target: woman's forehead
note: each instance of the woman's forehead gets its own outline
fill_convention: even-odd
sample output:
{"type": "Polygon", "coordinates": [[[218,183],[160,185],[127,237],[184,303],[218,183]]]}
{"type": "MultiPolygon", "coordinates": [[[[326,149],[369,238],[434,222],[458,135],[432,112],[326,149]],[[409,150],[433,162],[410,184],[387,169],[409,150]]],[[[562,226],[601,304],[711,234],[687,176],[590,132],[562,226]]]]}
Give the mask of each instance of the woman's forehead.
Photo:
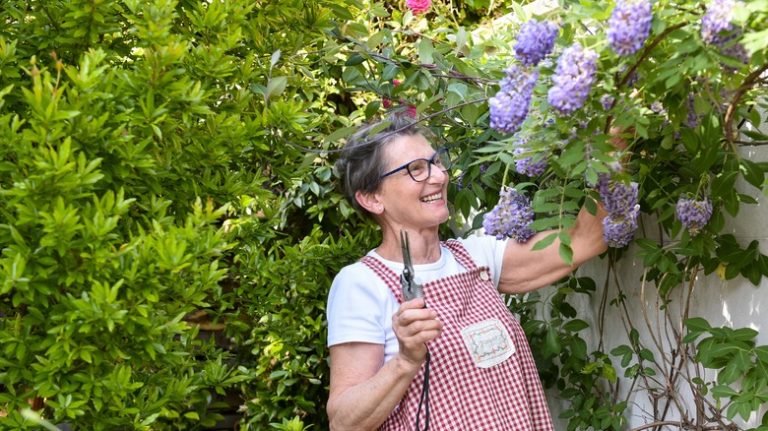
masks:
{"type": "Polygon", "coordinates": [[[385,148],[385,155],[393,164],[399,162],[401,164],[414,159],[431,157],[435,151],[428,139],[419,133],[415,135],[402,135],[389,142],[385,148]]]}

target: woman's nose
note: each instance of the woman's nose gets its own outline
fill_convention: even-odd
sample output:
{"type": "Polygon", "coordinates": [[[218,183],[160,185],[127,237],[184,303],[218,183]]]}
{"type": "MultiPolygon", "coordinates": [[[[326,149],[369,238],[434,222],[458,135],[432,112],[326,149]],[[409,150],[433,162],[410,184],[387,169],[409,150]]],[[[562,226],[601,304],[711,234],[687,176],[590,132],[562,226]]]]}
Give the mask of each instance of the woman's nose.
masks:
{"type": "Polygon", "coordinates": [[[430,165],[430,172],[429,178],[426,180],[433,183],[441,183],[445,182],[448,176],[448,172],[443,170],[441,167],[433,164],[434,165],[430,165]]]}

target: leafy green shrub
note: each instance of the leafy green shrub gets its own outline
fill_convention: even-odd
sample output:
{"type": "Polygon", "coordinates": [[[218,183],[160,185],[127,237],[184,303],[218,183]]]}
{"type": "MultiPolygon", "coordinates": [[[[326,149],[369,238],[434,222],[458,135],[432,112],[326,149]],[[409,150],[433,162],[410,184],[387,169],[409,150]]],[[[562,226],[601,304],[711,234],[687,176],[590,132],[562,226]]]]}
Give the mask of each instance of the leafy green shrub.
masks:
{"type": "MultiPolygon", "coordinates": [[[[237,211],[270,212],[269,218],[257,229],[261,238],[273,238],[279,225],[300,235],[312,227],[301,217],[289,225],[290,208],[275,214],[285,192],[312,166],[304,165],[299,151],[284,144],[283,131],[303,131],[303,103],[277,100],[283,91],[274,62],[264,64],[260,55],[267,39],[262,28],[284,25],[286,11],[321,12],[326,16],[317,26],[327,25],[327,9],[285,1],[293,9],[258,10],[252,2],[9,2],[2,6],[0,37],[0,247],[0,341],[0,406],[10,427],[32,427],[19,412],[32,400],[42,401],[42,416],[53,423],[66,422],[83,429],[191,429],[213,426],[231,406],[224,402],[233,394],[243,403],[242,384],[262,375],[247,367],[256,364],[204,329],[221,323],[201,324],[192,317],[232,315],[257,322],[262,318],[255,304],[264,298],[250,296],[247,303],[231,303],[234,279],[229,268],[246,260],[254,273],[273,246],[249,237],[253,244],[240,244],[227,221],[237,211]],[[260,90],[263,81],[270,92],[260,90]]],[[[293,42],[296,49],[319,34],[310,30],[293,42]]],[[[323,307],[310,308],[317,329],[323,307]]],[[[310,368],[323,368],[320,354],[310,368]]],[[[292,46],[280,46],[290,55],[292,46]]],[[[262,276],[260,283],[275,282],[262,276]]]]}
{"type": "Polygon", "coordinates": [[[248,429],[263,429],[268,424],[287,418],[300,417],[305,423],[318,425],[327,422],[325,415],[325,401],[327,397],[328,367],[326,360],[326,346],[325,307],[328,289],[336,272],[343,266],[356,259],[371,246],[370,228],[334,241],[318,228],[298,242],[288,237],[275,241],[267,249],[255,249],[239,257],[232,275],[239,281],[234,297],[240,305],[237,309],[238,316],[229,317],[230,321],[249,322],[247,326],[240,328],[241,346],[247,349],[244,353],[256,357],[251,369],[256,378],[245,389],[248,429]],[[258,316],[257,320],[251,322],[250,316],[258,316]]]}

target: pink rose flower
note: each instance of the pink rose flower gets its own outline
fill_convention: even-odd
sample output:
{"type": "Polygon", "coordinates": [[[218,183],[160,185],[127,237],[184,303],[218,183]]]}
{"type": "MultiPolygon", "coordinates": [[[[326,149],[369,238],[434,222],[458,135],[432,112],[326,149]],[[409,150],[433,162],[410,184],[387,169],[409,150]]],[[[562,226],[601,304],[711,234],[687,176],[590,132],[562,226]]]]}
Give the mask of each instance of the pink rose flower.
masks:
{"type": "Polygon", "coordinates": [[[421,14],[426,12],[430,9],[432,1],[430,0],[407,0],[406,3],[408,7],[412,10],[415,15],[421,14]]]}

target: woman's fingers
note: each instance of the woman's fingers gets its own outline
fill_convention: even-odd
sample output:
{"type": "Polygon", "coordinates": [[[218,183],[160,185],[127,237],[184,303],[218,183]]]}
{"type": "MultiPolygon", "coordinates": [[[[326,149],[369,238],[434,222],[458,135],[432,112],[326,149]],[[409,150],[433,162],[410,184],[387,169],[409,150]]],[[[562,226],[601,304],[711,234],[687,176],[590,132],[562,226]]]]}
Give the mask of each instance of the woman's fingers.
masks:
{"type": "Polygon", "coordinates": [[[423,338],[426,333],[432,333],[434,332],[438,333],[442,328],[442,322],[437,319],[431,319],[427,320],[419,320],[401,328],[401,334],[406,337],[418,337],[423,338]]]}
{"type": "Polygon", "coordinates": [[[405,302],[400,305],[399,310],[414,309],[424,309],[426,304],[424,298],[415,298],[413,299],[405,302]]]}
{"type": "Polygon", "coordinates": [[[437,314],[434,309],[424,308],[400,308],[394,317],[395,321],[393,324],[398,324],[401,326],[406,326],[414,322],[433,319],[437,319],[437,314]]]}
{"type": "Polygon", "coordinates": [[[402,304],[393,317],[393,328],[400,343],[401,351],[405,354],[410,357],[422,359],[426,353],[425,343],[434,339],[440,334],[443,324],[438,318],[435,310],[427,308],[423,308],[425,302],[420,297],[402,304]]]}

